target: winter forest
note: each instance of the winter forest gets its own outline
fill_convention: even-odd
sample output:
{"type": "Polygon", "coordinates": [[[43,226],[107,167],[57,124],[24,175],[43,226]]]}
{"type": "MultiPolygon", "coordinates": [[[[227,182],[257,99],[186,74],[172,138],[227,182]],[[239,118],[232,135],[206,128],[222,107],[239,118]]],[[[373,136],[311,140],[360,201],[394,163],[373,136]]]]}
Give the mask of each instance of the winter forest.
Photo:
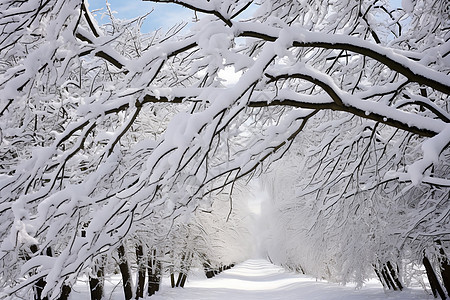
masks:
{"type": "Polygon", "coordinates": [[[361,286],[369,279],[377,278],[385,290],[401,290],[418,281],[434,298],[450,298],[450,3],[446,0],[403,0],[401,4],[386,0],[148,0],[191,9],[193,18],[168,29],[142,33],[142,20],[152,18],[151,12],[130,20],[118,19],[109,8],[93,13],[87,0],[0,0],[0,299],[69,299],[77,280],[86,279],[92,300],[105,299],[104,282],[113,274],[120,274],[123,299],[148,298],[158,290],[162,278],[170,278],[172,287],[183,287],[193,269],[203,270],[208,278],[257,254],[284,269],[341,284],[353,282],[361,286]],[[106,23],[100,24],[94,14],[102,14],[106,23]]]}

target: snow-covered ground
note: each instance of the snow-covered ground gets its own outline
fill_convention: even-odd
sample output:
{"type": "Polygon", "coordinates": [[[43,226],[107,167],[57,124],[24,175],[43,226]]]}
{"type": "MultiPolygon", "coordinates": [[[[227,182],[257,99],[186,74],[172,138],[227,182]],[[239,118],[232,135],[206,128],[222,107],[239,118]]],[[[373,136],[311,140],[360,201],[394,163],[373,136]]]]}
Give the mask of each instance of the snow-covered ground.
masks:
{"type": "Polygon", "coordinates": [[[254,259],[245,262],[210,279],[200,278],[191,278],[187,283],[184,289],[180,288],[172,289],[165,285],[160,292],[148,299],[157,300],[195,300],[217,300],[224,299],[228,300],[243,299],[247,300],[258,299],[284,300],[294,299],[298,300],[325,299],[359,300],[364,299],[372,300],[377,299],[394,299],[398,300],[415,299],[435,299],[420,289],[408,289],[402,292],[385,292],[380,284],[376,281],[369,282],[360,290],[350,285],[346,286],[320,281],[310,277],[289,272],[264,260],[254,259]]]}
{"type": "MultiPolygon", "coordinates": [[[[165,277],[161,290],[155,295],[145,298],[151,300],[265,300],[377,300],[401,300],[434,299],[432,295],[428,294],[420,288],[408,289],[401,292],[384,291],[380,283],[375,280],[369,282],[360,290],[351,285],[344,286],[323,281],[319,281],[314,278],[289,272],[262,259],[252,259],[239,264],[233,268],[225,271],[211,279],[207,279],[202,272],[193,275],[188,278],[185,288],[171,288],[169,279],[165,277]]],[[[124,300],[120,275],[115,275],[106,280],[104,300],[124,300]]],[[[81,300],[90,299],[88,289],[87,278],[78,281],[73,288],[69,300],[81,300]]]]}

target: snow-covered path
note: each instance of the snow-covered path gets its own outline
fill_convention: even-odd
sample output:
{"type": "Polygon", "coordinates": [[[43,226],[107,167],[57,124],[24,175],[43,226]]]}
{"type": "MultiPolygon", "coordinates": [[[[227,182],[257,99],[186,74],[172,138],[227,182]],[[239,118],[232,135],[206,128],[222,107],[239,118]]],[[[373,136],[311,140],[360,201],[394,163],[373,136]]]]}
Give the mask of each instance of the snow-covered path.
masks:
{"type": "Polygon", "coordinates": [[[372,300],[377,299],[433,299],[422,290],[418,289],[411,289],[401,292],[384,292],[380,284],[375,281],[371,282],[358,291],[352,286],[344,286],[317,281],[313,278],[289,272],[264,260],[255,260],[247,261],[210,279],[190,279],[184,289],[180,288],[172,289],[165,286],[162,291],[149,298],[155,300],[219,300],[224,299],[228,300],[243,299],[247,300],[256,299],[285,300],[294,299],[298,300],[325,299],[359,300],[364,299],[372,300]]]}

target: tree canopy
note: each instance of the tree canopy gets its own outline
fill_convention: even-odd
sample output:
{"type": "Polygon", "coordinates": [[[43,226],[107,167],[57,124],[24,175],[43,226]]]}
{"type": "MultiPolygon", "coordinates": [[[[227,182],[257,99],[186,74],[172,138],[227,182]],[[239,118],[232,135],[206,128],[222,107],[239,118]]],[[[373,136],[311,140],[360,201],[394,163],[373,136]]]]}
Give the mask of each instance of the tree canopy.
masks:
{"type": "Polygon", "coordinates": [[[185,32],[180,30],[187,24],[176,24],[168,31],[143,34],[139,30],[140,18],[126,21],[110,16],[110,23],[99,27],[86,0],[63,1],[59,0],[37,1],[1,0],[0,7],[0,281],[4,298],[28,292],[39,279],[46,279],[43,293],[57,299],[63,286],[72,284],[102,257],[112,255],[122,243],[145,228],[152,244],[162,243],[164,229],[188,236],[185,227],[198,211],[209,211],[218,195],[225,192],[231,200],[238,180],[258,176],[270,169],[274,162],[289,155],[297,168],[288,176],[299,176],[291,183],[296,191],[279,202],[287,206],[289,218],[308,213],[299,229],[326,233],[338,244],[337,232],[329,231],[332,227],[348,229],[357,210],[363,211],[358,222],[379,227],[366,226],[360,234],[375,235],[368,246],[377,258],[369,257],[365,266],[392,261],[393,249],[413,248],[418,258],[427,250],[439,261],[449,246],[450,128],[449,100],[450,88],[450,20],[447,0],[405,2],[404,8],[391,8],[389,1],[277,0],[273,1],[201,0],[152,0],[156,2],[179,4],[195,11],[197,17],[185,32]],[[235,84],[227,85],[223,70],[231,70],[238,79],[235,84]],[[389,224],[390,232],[382,231],[380,220],[389,224]],[[388,236],[400,238],[403,243],[393,245],[388,236]],[[49,248],[54,249],[51,257],[44,253],[49,248]],[[252,11],[252,17],[242,17],[246,11],[252,11]],[[383,244],[383,250],[373,250],[383,244]]]}

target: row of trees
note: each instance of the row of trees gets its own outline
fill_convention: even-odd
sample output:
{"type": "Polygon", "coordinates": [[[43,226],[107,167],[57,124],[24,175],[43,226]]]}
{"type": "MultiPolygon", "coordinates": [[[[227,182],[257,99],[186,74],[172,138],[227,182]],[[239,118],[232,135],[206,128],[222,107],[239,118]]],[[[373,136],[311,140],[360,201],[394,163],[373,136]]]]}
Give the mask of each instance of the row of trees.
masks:
{"type": "MultiPolygon", "coordinates": [[[[448,298],[450,291],[450,268],[448,255],[450,244],[449,186],[447,181],[431,180],[437,176],[447,179],[450,172],[448,145],[448,137],[443,139],[441,151],[435,152],[432,165],[419,159],[422,155],[429,156],[433,141],[424,138],[425,134],[418,134],[339,112],[321,111],[316,119],[309,122],[308,127],[294,145],[284,161],[274,165],[264,181],[273,202],[266,214],[273,215],[274,225],[268,233],[269,241],[267,253],[271,259],[289,268],[333,281],[344,283],[351,281],[361,284],[367,279],[376,275],[386,289],[400,290],[413,279],[421,281],[424,268],[434,297],[448,298]],[[425,166],[429,169],[415,173],[417,169],[425,166]],[[408,173],[411,177],[407,178],[399,173],[408,173]],[[282,249],[274,245],[286,245],[282,249]]],[[[449,42],[448,22],[440,17],[448,14],[442,2],[415,1],[412,11],[400,9],[390,10],[379,2],[372,3],[381,13],[372,22],[381,22],[383,13],[391,22],[385,41],[392,47],[426,52],[435,49],[437,40],[449,42]],[[425,24],[435,16],[437,20],[432,23],[439,38],[425,34],[419,24],[425,24]]],[[[366,75],[371,85],[378,85],[378,96],[391,103],[397,102],[396,107],[405,107],[414,103],[415,108],[410,107],[407,111],[428,115],[425,102],[436,104],[441,108],[442,115],[436,111],[436,118],[449,123],[448,89],[443,95],[427,88],[423,85],[409,85],[408,80],[396,79],[397,73],[379,69],[376,63],[367,68],[371,63],[364,57],[359,57],[364,60],[352,68],[362,82],[366,75]]],[[[354,91],[360,89],[366,91],[361,84],[355,84],[355,79],[348,79],[352,72],[347,70],[339,81],[354,91]]],[[[383,43],[377,32],[366,29],[377,45],[383,43]]],[[[442,63],[443,70],[448,74],[448,64],[442,63]]],[[[437,68],[440,64],[436,61],[430,64],[437,68]]],[[[327,59],[314,62],[322,64],[327,59]]],[[[338,65],[339,61],[335,59],[332,63],[338,65]]],[[[354,62],[359,59],[352,55],[354,62]]]]}
{"type": "MultiPolygon", "coordinates": [[[[85,0],[71,1],[5,0],[0,2],[0,280],[1,298],[38,294],[33,287],[42,287],[39,297],[62,298],[81,274],[90,274],[93,284],[111,270],[96,267],[101,262],[115,259],[125,275],[127,253],[133,253],[140,271],[138,295],[142,292],[143,266],[151,262],[151,276],[157,276],[155,257],[172,257],[173,270],[185,275],[194,260],[213,267],[241,260],[240,251],[223,250],[232,243],[243,246],[240,216],[213,242],[207,240],[213,219],[197,216],[210,210],[219,192],[231,194],[240,180],[262,174],[272,163],[291,152],[304,176],[292,181],[296,197],[281,197],[277,205],[286,206],[286,220],[305,220],[288,224],[294,233],[311,242],[307,252],[320,257],[331,277],[341,276],[343,281],[365,278],[367,268],[391,275],[403,258],[416,262],[426,257],[436,269],[437,262],[445,262],[448,245],[449,146],[450,136],[448,97],[450,90],[448,51],[449,36],[448,11],[445,0],[408,2],[408,9],[393,9],[383,1],[344,1],[310,0],[304,1],[162,0],[153,2],[172,2],[196,11],[197,18],[186,35],[180,32],[184,25],[177,25],[165,33],[140,34],[140,18],[126,22],[111,17],[111,23],[99,28],[85,0]],[[231,87],[224,86],[220,71],[233,67],[240,79],[231,87]],[[342,228],[351,239],[338,254],[332,251],[339,238],[337,228],[342,228]],[[370,252],[357,251],[358,236],[365,236],[370,252]],[[348,259],[352,252],[359,254],[360,264],[348,259]],[[254,12],[251,19],[242,17],[248,10],[254,12]],[[165,249],[165,238],[174,242],[165,249]],[[293,143],[300,135],[302,143],[293,143]]],[[[320,274],[293,255],[289,266],[301,266],[308,272],[320,274]]]]}
{"type": "MultiPolygon", "coordinates": [[[[123,292],[126,299],[139,299],[152,295],[160,289],[161,281],[163,276],[170,277],[171,287],[184,287],[188,276],[192,269],[203,269],[206,277],[210,278],[234,265],[233,262],[245,260],[251,247],[251,238],[246,228],[248,227],[247,210],[244,201],[237,203],[237,207],[230,213],[229,199],[223,195],[215,197],[215,201],[208,210],[201,209],[195,212],[190,219],[180,221],[176,219],[152,217],[143,227],[124,241],[111,256],[107,255],[102,256],[88,272],[89,278],[89,289],[92,300],[101,300],[105,293],[105,278],[117,273],[121,273],[123,292]]],[[[35,285],[35,293],[41,287],[35,285]]],[[[66,288],[68,296],[71,290],[66,288]]],[[[46,286],[41,283],[42,289],[46,286]]],[[[241,198],[237,194],[236,199],[241,198]]]]}
{"type": "MultiPolygon", "coordinates": [[[[339,283],[356,282],[361,286],[367,279],[377,276],[386,289],[400,290],[412,283],[421,282],[424,269],[434,295],[446,299],[449,281],[448,240],[449,221],[448,208],[448,188],[424,183],[414,186],[389,178],[387,173],[393,168],[392,164],[403,165],[408,157],[414,157],[413,142],[403,148],[399,146],[404,139],[415,140],[410,134],[396,132],[387,128],[370,128],[367,122],[356,121],[351,127],[337,126],[333,132],[333,136],[324,137],[318,124],[312,124],[311,132],[316,134],[302,137],[293,147],[293,151],[281,161],[272,165],[271,170],[262,179],[272,200],[264,213],[274,223],[266,233],[267,238],[266,251],[271,260],[290,269],[339,283]]],[[[448,170],[448,162],[442,161],[441,167],[448,170]]]]}

